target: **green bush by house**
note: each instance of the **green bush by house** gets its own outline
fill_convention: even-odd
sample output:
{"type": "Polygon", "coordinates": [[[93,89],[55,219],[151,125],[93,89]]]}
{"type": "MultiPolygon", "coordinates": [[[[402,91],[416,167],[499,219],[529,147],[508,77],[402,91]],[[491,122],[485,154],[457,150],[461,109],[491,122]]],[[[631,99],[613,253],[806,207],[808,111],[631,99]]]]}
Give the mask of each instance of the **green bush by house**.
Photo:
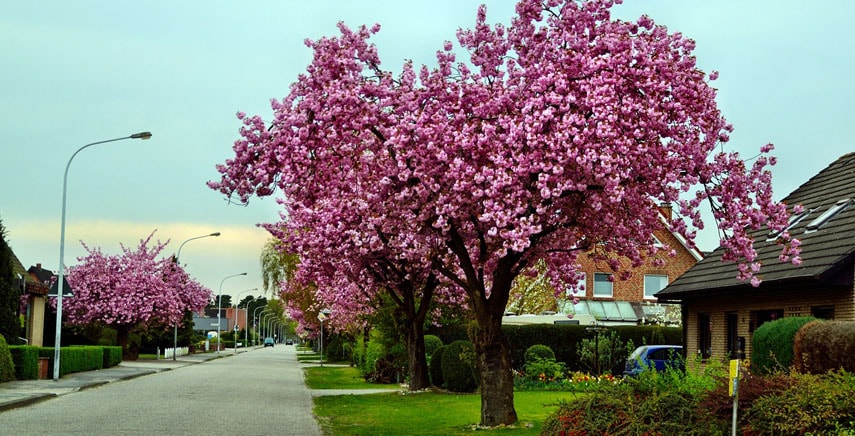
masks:
{"type": "Polygon", "coordinates": [[[793,365],[798,372],[814,374],[821,374],[834,370],[843,370],[855,373],[855,322],[849,321],[813,321],[803,326],[795,335],[793,347],[793,365]]]}
{"type": "Polygon", "coordinates": [[[816,319],[813,317],[787,317],[765,323],[755,330],[752,340],[751,364],[754,371],[759,374],[767,374],[777,370],[789,370],[793,361],[794,338],[797,332],[801,327],[816,319]]]}

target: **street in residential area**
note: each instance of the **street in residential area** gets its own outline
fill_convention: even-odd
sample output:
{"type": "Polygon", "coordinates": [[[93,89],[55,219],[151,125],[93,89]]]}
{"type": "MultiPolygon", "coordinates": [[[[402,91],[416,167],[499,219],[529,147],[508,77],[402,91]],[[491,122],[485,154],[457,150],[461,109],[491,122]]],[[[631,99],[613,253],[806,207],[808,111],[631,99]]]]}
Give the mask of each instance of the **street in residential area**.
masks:
{"type": "Polygon", "coordinates": [[[0,433],[11,435],[111,435],[134,434],[169,435],[227,434],[252,435],[321,435],[312,413],[312,399],[305,386],[294,346],[278,345],[272,348],[260,348],[232,356],[232,349],[222,353],[228,357],[195,364],[64,395],[28,406],[0,412],[0,433]]]}

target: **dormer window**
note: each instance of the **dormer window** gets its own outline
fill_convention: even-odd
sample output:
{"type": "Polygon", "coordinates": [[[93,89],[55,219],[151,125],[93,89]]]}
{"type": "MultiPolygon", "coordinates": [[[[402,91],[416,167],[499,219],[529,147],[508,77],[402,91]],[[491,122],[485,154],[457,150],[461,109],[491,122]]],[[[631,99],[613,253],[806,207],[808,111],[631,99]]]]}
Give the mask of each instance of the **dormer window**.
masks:
{"type": "Polygon", "coordinates": [[[807,225],[805,233],[815,232],[838,214],[847,209],[852,202],[852,200],[847,198],[839,201],[833,206],[807,225]]]}
{"type": "Polygon", "coordinates": [[[787,226],[783,230],[779,232],[775,231],[770,231],[768,236],[767,241],[775,241],[782,233],[790,230],[798,224],[805,218],[810,215],[813,211],[813,209],[808,209],[798,214],[792,215],[789,218],[787,226]]]}

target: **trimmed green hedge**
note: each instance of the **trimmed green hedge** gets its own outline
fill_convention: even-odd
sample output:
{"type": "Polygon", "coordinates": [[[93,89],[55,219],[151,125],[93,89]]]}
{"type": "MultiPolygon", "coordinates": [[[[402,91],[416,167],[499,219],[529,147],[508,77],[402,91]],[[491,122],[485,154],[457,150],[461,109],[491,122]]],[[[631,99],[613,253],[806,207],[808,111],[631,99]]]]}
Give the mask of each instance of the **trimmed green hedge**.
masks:
{"type": "Polygon", "coordinates": [[[37,347],[18,345],[9,347],[15,367],[15,376],[17,380],[29,380],[38,378],[38,365],[39,355],[37,347]]]}
{"type": "MultiPolygon", "coordinates": [[[[117,346],[72,346],[61,348],[61,361],[60,376],[71,373],[102,369],[118,365],[122,360],[122,348],[117,346]]],[[[38,379],[38,358],[49,358],[48,375],[52,378],[53,370],[54,347],[39,347],[19,345],[9,347],[15,367],[15,375],[18,380],[38,379]]]]}
{"type": "MultiPolygon", "coordinates": [[[[541,344],[547,346],[555,352],[556,361],[565,363],[568,370],[573,371],[585,370],[579,365],[577,350],[578,344],[584,339],[594,337],[594,333],[586,330],[586,326],[576,325],[533,324],[531,325],[513,325],[503,326],[503,331],[510,346],[511,352],[512,364],[515,369],[523,369],[525,362],[525,353],[528,348],[534,345],[541,344]]],[[[643,326],[609,326],[603,328],[614,330],[625,344],[630,339],[635,346],[657,344],[682,345],[682,328],[678,327],[643,326]]],[[[448,344],[456,340],[466,339],[466,328],[462,326],[449,326],[430,329],[430,333],[439,337],[444,343],[448,344]]]]}
{"type": "Polygon", "coordinates": [[[117,365],[121,363],[122,359],[122,346],[103,346],[103,368],[109,368],[117,365]]]}

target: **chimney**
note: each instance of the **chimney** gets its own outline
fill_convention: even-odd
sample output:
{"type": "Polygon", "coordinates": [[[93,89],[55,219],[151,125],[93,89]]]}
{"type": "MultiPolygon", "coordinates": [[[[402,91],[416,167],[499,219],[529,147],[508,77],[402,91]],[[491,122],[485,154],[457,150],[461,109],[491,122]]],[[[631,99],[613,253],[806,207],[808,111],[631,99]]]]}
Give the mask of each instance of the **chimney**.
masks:
{"type": "Polygon", "coordinates": [[[666,203],[661,203],[659,206],[660,213],[667,219],[671,219],[672,217],[672,207],[671,203],[665,202],[666,203]]]}

